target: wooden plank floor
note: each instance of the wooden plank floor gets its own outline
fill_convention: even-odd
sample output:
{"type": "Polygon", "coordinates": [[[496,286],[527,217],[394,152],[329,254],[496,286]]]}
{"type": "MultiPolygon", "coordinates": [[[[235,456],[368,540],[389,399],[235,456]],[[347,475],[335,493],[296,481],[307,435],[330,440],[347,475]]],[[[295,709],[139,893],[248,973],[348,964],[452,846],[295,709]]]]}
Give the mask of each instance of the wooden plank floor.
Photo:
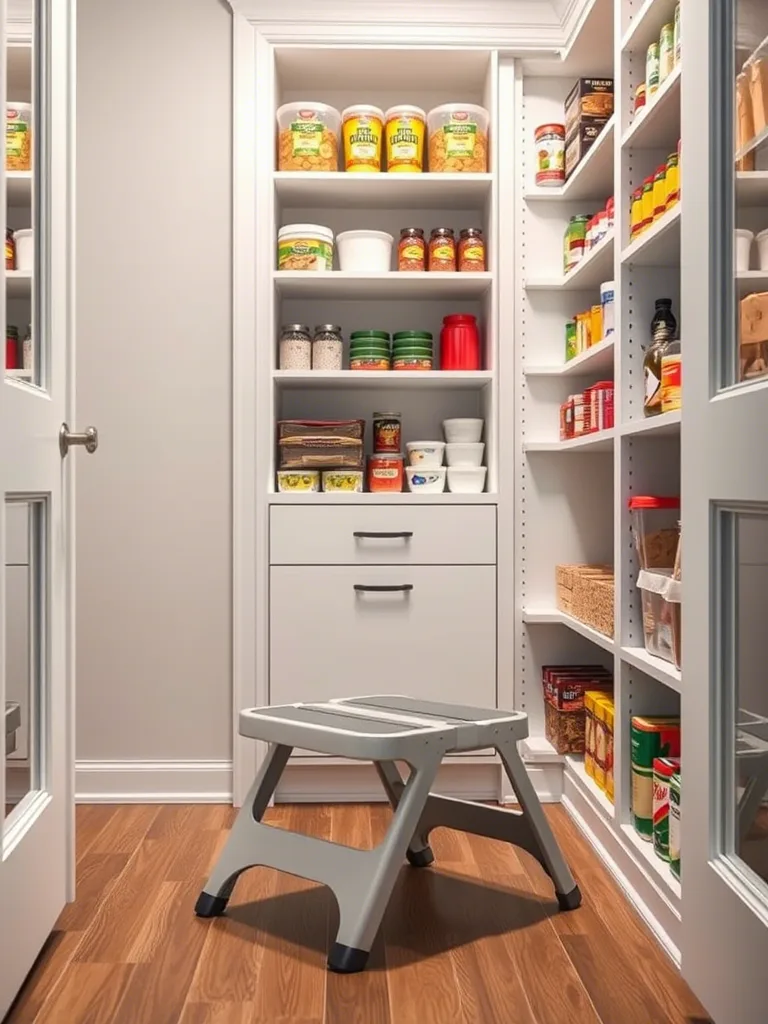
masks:
{"type": "MultiPolygon", "coordinates": [[[[561,807],[547,808],[585,897],[581,910],[559,915],[548,878],[528,855],[497,842],[439,829],[432,836],[437,865],[421,872],[404,867],[366,973],[346,977],[327,973],[324,962],[337,920],[334,900],[325,888],[267,869],[254,869],[240,878],[225,918],[206,922],[193,917],[194,902],[235,815],[225,806],[83,806],[77,810],[78,897],[62,914],[57,927],[6,1020],[7,1024],[447,1024],[712,1024],[561,807]]],[[[271,809],[267,818],[274,824],[365,848],[379,842],[390,816],[385,806],[301,806],[271,809]]]]}

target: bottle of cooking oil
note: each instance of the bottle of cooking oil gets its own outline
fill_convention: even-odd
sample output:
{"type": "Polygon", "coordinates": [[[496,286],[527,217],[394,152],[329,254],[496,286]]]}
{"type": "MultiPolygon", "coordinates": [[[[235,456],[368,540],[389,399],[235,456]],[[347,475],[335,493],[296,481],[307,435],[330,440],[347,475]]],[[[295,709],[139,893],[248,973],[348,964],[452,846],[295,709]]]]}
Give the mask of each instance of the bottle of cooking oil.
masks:
{"type": "Polygon", "coordinates": [[[669,324],[662,320],[657,320],[653,326],[653,335],[652,342],[646,351],[643,364],[644,382],[644,415],[648,417],[662,413],[662,393],[661,389],[662,373],[662,360],[672,336],[669,324]]]}

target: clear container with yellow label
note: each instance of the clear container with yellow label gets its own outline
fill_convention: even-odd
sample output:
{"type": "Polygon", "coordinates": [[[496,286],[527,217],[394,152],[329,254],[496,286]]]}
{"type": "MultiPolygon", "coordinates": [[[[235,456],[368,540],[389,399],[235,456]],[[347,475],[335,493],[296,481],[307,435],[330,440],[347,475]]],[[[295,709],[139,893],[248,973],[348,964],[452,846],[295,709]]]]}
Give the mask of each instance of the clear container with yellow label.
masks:
{"type": "Polygon", "coordinates": [[[6,105],[6,170],[13,171],[30,171],[32,167],[32,106],[28,103],[9,101],[6,105]]]}
{"type": "Polygon", "coordinates": [[[384,112],[377,107],[365,104],[358,104],[347,108],[342,113],[342,130],[344,145],[345,171],[350,172],[377,172],[381,171],[382,142],[384,123],[384,112]]]}
{"type": "Polygon", "coordinates": [[[386,164],[387,171],[391,173],[419,173],[423,171],[424,153],[424,143],[426,127],[426,112],[417,106],[402,104],[388,109],[385,114],[386,164]]]}
{"type": "Polygon", "coordinates": [[[278,134],[277,161],[279,171],[305,171],[334,172],[338,170],[339,135],[341,116],[336,109],[326,104],[312,101],[286,103],[277,110],[278,134]]]}

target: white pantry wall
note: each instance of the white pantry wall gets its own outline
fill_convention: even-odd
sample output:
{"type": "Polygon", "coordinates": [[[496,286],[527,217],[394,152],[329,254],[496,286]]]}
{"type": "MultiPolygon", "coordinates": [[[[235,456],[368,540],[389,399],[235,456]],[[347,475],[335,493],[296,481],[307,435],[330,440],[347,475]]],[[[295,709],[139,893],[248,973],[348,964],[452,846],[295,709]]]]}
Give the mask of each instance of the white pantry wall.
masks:
{"type": "Polygon", "coordinates": [[[232,16],[225,0],[77,0],[77,427],[98,426],[101,446],[93,458],[76,451],[77,469],[77,792],[79,798],[224,798],[231,790],[231,137],[232,16]]]}

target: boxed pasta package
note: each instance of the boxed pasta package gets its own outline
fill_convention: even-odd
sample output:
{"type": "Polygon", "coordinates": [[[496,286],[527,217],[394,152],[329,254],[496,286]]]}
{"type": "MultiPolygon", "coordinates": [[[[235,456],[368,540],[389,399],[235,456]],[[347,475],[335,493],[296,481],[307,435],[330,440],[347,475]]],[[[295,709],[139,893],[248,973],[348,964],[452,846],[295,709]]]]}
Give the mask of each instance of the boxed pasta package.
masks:
{"type": "Polygon", "coordinates": [[[612,692],[613,683],[611,673],[600,665],[543,666],[542,674],[545,708],[545,735],[558,754],[585,754],[585,729],[586,725],[585,694],[590,691],[612,692]]]}

